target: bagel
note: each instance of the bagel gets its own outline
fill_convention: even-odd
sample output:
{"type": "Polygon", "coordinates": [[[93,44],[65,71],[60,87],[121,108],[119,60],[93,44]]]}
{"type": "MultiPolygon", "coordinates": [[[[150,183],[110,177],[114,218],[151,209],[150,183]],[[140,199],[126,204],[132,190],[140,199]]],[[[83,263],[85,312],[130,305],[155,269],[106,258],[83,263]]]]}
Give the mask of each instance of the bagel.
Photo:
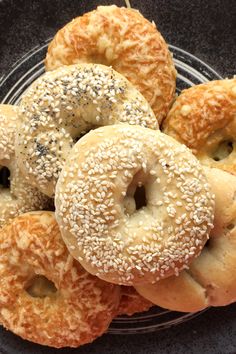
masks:
{"type": "Polygon", "coordinates": [[[158,129],[158,123],[149,105],[140,93],[123,77],[111,68],[102,65],[88,64],[78,64],[61,68],[47,73],[35,81],[23,97],[20,103],[21,112],[21,122],[16,145],[17,158],[22,172],[31,184],[38,187],[43,193],[51,197],[54,195],[55,186],[62,167],[73,145],[82,134],[95,127],[117,123],[139,124],[154,129],[158,129]]]}
{"type": "Polygon", "coordinates": [[[215,201],[216,205],[215,213],[214,228],[210,234],[210,239],[199,256],[190,265],[189,270],[184,270],[177,276],[172,276],[154,284],[150,284],[143,286],[139,285],[135,288],[140,294],[157,305],[171,310],[187,312],[195,312],[204,309],[209,306],[224,306],[236,301],[236,271],[235,273],[236,262],[236,176],[215,168],[207,168],[206,173],[216,197],[215,201]]]}
{"type": "Polygon", "coordinates": [[[49,207],[50,202],[48,198],[42,194],[35,188],[29,185],[19,170],[16,160],[15,153],[15,147],[14,145],[18,122],[18,108],[11,105],[0,104],[0,228],[14,217],[28,211],[44,209],[49,207]]]}
{"type": "Polygon", "coordinates": [[[85,269],[104,280],[123,285],[131,285],[155,281],[175,273],[189,264],[199,253],[207,240],[209,232],[212,226],[214,210],[214,200],[205,176],[198,161],[186,147],[161,132],[141,127],[123,124],[99,128],[87,134],[77,142],[71,151],[58,180],[55,197],[56,215],[63,238],[69,250],[85,269]],[[137,197],[138,193],[144,195],[139,202],[137,197]]]}
{"type": "Polygon", "coordinates": [[[0,157],[0,161],[5,160],[10,160],[11,156],[14,155],[15,151],[14,143],[15,141],[16,127],[18,119],[18,109],[16,106],[5,104],[0,104],[0,157]]]}
{"type": "Polygon", "coordinates": [[[147,311],[153,306],[154,306],[151,302],[147,300],[137,293],[137,292],[133,287],[123,286],[121,288],[121,298],[119,306],[117,315],[119,316],[126,315],[131,316],[137,313],[147,311]]]}
{"type": "Polygon", "coordinates": [[[5,226],[0,232],[0,320],[6,328],[25,339],[44,345],[55,347],[76,347],[92,341],[106,331],[111,321],[116,314],[120,299],[120,291],[119,287],[104,282],[99,279],[88,274],[69,254],[61,238],[60,232],[53,213],[44,211],[25,214],[13,220],[11,224],[5,226]]]}
{"type": "Polygon", "coordinates": [[[219,80],[197,85],[183,91],[176,100],[167,117],[163,124],[163,131],[177,140],[191,148],[193,152],[204,165],[222,169],[232,173],[236,173],[236,82],[236,78],[232,79],[219,80]]]}
{"type": "Polygon", "coordinates": [[[136,10],[113,6],[100,6],[95,10],[74,19],[58,31],[48,48],[45,64],[47,70],[52,70],[64,65],[68,65],[78,63],[100,63],[108,66],[112,66],[115,70],[123,75],[140,91],[150,104],[159,122],[165,117],[174,98],[176,83],[176,72],[170,52],[167,45],[162,36],[158,31],[154,22],[150,22],[146,19],[136,10]]]}

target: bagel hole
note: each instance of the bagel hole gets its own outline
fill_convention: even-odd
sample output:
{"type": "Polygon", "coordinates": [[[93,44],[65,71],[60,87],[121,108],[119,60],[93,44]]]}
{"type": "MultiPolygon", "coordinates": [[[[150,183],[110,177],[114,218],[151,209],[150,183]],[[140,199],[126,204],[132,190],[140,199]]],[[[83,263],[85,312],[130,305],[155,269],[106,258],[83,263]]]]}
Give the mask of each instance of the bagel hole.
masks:
{"type": "Polygon", "coordinates": [[[142,186],[137,186],[137,187],[134,194],[134,199],[136,207],[136,210],[138,210],[146,206],[147,206],[146,194],[145,187],[144,185],[140,185],[142,186]]]}
{"type": "Polygon", "coordinates": [[[233,149],[233,141],[231,140],[225,140],[221,142],[220,142],[215,151],[213,152],[212,157],[217,162],[222,160],[226,158],[232,153],[233,149]]]}
{"type": "Polygon", "coordinates": [[[101,54],[96,51],[96,52],[90,54],[89,59],[88,57],[88,62],[90,63],[97,64],[101,64],[107,66],[111,66],[112,64],[111,65],[111,60],[108,60],[107,56],[106,58],[105,52],[101,53],[101,54]]]}
{"type": "Polygon", "coordinates": [[[134,175],[131,181],[128,186],[123,202],[125,214],[131,215],[136,213],[148,206],[148,202],[146,186],[147,182],[150,184],[153,178],[153,177],[149,175],[146,171],[144,171],[141,169],[134,175]]]}
{"type": "Polygon", "coordinates": [[[29,282],[25,288],[26,292],[32,297],[37,298],[45,298],[45,297],[54,295],[57,291],[57,289],[54,283],[45,277],[41,275],[35,275],[29,282]]]}
{"type": "Polygon", "coordinates": [[[10,172],[8,168],[4,166],[0,170],[0,186],[3,188],[9,188],[10,186],[10,172]]]}
{"type": "Polygon", "coordinates": [[[85,130],[80,132],[80,134],[73,137],[73,144],[75,144],[84,136],[92,130],[96,129],[100,126],[98,125],[92,124],[85,130]]]}
{"type": "Polygon", "coordinates": [[[47,209],[48,211],[52,211],[55,212],[55,202],[54,198],[51,198],[49,201],[47,209]]]}
{"type": "Polygon", "coordinates": [[[86,134],[86,133],[82,134],[81,135],[81,136],[77,136],[73,138],[73,144],[76,144],[79,140],[80,138],[86,134]]]}
{"type": "Polygon", "coordinates": [[[229,224],[225,227],[229,230],[233,230],[235,226],[235,224],[231,223],[229,224]]]}
{"type": "Polygon", "coordinates": [[[146,195],[145,186],[143,185],[139,185],[132,191],[134,192],[130,194],[129,189],[128,189],[126,197],[124,199],[124,209],[126,214],[131,215],[135,213],[137,211],[147,206],[147,202],[146,195]]]}
{"type": "Polygon", "coordinates": [[[210,246],[210,239],[208,239],[204,246],[205,247],[209,248],[210,246]]]}

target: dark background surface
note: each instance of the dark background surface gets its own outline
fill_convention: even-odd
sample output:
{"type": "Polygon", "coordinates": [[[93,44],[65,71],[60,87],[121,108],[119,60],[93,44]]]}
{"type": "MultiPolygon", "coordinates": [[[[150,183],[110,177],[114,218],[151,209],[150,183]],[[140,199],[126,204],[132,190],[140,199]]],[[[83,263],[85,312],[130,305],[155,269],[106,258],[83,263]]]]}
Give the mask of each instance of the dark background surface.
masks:
{"type": "MultiPolygon", "coordinates": [[[[155,21],[158,27],[168,42],[192,53],[210,65],[223,76],[232,77],[236,72],[236,53],[235,49],[236,33],[236,0],[152,0],[131,0],[132,6],[137,8],[148,18],[155,21]]],[[[71,0],[0,0],[0,77],[8,70],[10,65],[17,60],[30,49],[54,35],[59,28],[78,15],[95,8],[99,4],[111,4],[113,1],[71,0]]],[[[118,5],[125,5],[123,0],[113,2],[118,5]]]]}
{"type": "MultiPolygon", "coordinates": [[[[212,309],[193,320],[170,329],[150,334],[123,336],[105,335],[90,345],[71,350],[56,350],[45,348],[25,342],[0,328],[0,354],[50,354],[54,353],[101,354],[135,354],[190,353],[197,354],[204,353],[231,354],[236,353],[236,304],[224,308],[212,309]]],[[[157,1],[131,0],[132,6],[137,8],[148,18],[155,21],[167,42],[186,50],[197,56],[211,66],[224,77],[232,77],[236,72],[236,0],[230,0],[191,0],[161,0],[157,1]]],[[[24,0],[0,0],[0,78],[10,70],[11,65],[32,48],[43,43],[45,39],[53,36],[58,29],[74,17],[94,8],[99,4],[112,4],[108,1],[75,1],[65,0],[61,1],[47,0],[38,1],[24,0]]],[[[118,5],[123,5],[125,1],[113,1],[118,5]]]]}

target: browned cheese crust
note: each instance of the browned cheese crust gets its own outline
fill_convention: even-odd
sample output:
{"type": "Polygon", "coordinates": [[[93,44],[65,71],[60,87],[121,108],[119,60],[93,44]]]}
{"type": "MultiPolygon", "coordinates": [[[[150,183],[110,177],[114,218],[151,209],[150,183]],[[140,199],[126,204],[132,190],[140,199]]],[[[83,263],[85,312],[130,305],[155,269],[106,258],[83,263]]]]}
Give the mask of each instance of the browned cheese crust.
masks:
{"type": "Polygon", "coordinates": [[[18,217],[9,225],[4,227],[0,233],[0,320],[6,328],[25,339],[41,344],[56,347],[76,347],[92,341],[106,331],[111,321],[116,314],[120,298],[120,291],[119,287],[104,282],[86,272],[69,254],[61,238],[60,232],[52,212],[32,212],[18,217]],[[35,289],[37,296],[32,296],[26,291],[36,276],[43,276],[55,284],[56,292],[44,293],[40,289],[40,285],[35,289]]]}
{"type": "Polygon", "coordinates": [[[132,316],[133,314],[142,312],[147,311],[151,308],[154,304],[144,298],[139,294],[137,292],[133,287],[122,286],[121,289],[121,298],[118,310],[118,315],[125,315],[132,316]]]}
{"type": "Polygon", "coordinates": [[[234,173],[236,172],[236,79],[230,79],[214,81],[192,87],[183,91],[175,102],[163,124],[163,131],[189,147],[202,163],[208,166],[222,169],[234,173]]]}
{"type": "Polygon", "coordinates": [[[167,45],[162,36],[158,31],[155,24],[150,22],[141,15],[137,10],[118,7],[114,6],[100,6],[94,11],[87,13],[80,17],[76,18],[59,30],[49,46],[45,64],[47,70],[52,70],[60,66],[78,63],[99,63],[113,67],[117,71],[124,75],[144,96],[150,104],[159,122],[165,117],[174,98],[176,82],[176,72],[170,52],[167,45]]]}

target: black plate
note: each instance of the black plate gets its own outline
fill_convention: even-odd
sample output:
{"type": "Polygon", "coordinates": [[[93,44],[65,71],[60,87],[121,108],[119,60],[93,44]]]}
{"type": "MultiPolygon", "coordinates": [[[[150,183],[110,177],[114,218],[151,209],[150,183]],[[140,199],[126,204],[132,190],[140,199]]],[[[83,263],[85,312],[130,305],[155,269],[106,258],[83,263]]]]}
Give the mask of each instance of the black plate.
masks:
{"type": "MultiPolygon", "coordinates": [[[[205,61],[223,76],[231,76],[235,70],[234,45],[236,35],[233,25],[233,14],[234,8],[233,1],[224,1],[224,8],[221,7],[222,2],[213,1],[206,3],[202,1],[196,1],[192,3],[186,0],[158,1],[158,5],[154,0],[149,2],[139,1],[131,1],[132,5],[140,10],[147,17],[154,20],[168,42],[192,53],[203,60],[203,64],[195,58],[174,47],[171,48],[175,56],[180,75],[178,79],[178,88],[180,89],[207,79],[214,79],[219,76],[204,63],[205,61]],[[183,63],[195,69],[196,73],[189,73],[183,63]]],[[[0,101],[16,103],[20,95],[22,87],[22,76],[43,58],[41,48],[45,48],[45,40],[53,35],[58,29],[72,18],[94,8],[97,4],[108,4],[108,1],[20,1],[14,1],[0,0],[0,59],[0,101]],[[32,48],[36,48],[30,54],[26,55],[32,48]],[[20,60],[17,65],[12,65],[16,60],[20,60]],[[17,82],[16,88],[12,89],[17,82]]],[[[142,336],[119,337],[106,335],[92,344],[73,350],[68,349],[56,350],[28,343],[1,329],[0,340],[0,353],[18,354],[22,353],[26,354],[31,353],[37,354],[46,353],[125,353],[184,353],[198,353],[202,351],[210,353],[236,353],[236,343],[234,327],[234,315],[236,306],[232,305],[222,309],[211,310],[188,323],[164,332],[142,336]]],[[[117,320],[111,327],[110,333],[131,333],[129,322],[133,324],[136,320],[125,321],[127,320],[117,320]]],[[[40,72],[42,66],[39,65],[36,70],[36,77],[40,72]]],[[[124,5],[124,1],[114,1],[118,5],[124,5]]],[[[147,330],[147,326],[142,324],[143,328],[147,330]]],[[[164,325],[160,328],[169,327],[164,325]]],[[[137,332],[137,327],[133,332],[137,332]]]]}

